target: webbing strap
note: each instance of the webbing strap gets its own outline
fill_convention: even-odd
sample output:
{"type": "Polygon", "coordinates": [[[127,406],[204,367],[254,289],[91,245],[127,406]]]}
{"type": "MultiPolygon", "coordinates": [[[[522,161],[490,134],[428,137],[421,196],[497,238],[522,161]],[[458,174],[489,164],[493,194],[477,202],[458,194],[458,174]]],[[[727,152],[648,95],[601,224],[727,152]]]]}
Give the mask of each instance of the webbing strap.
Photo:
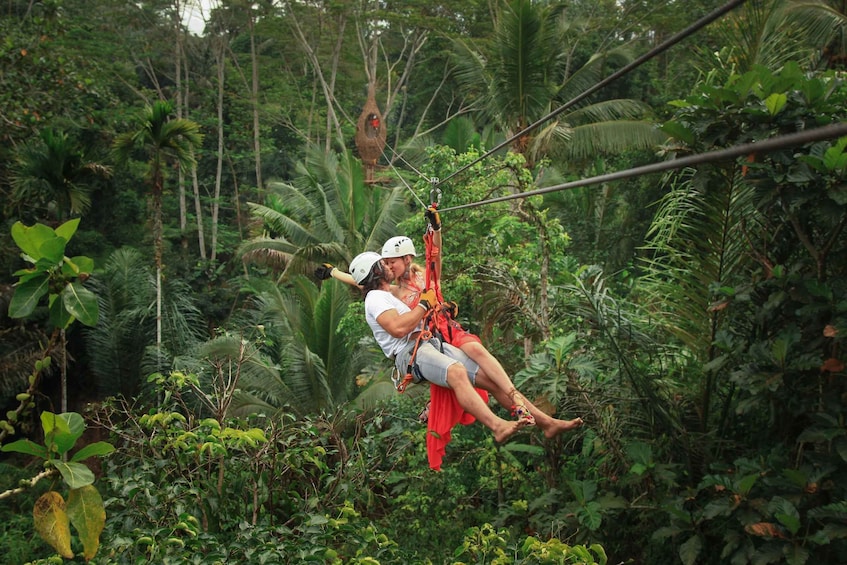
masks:
{"type": "MultiPolygon", "coordinates": [[[[438,332],[437,328],[436,317],[442,314],[436,304],[433,309],[428,311],[423,320],[424,330],[419,333],[408,364],[406,373],[396,388],[398,392],[402,393],[410,383],[414,381],[413,371],[415,370],[417,350],[422,340],[428,340],[432,338],[434,333],[438,332]]],[[[434,289],[439,303],[443,301],[435,261],[441,250],[434,245],[434,231],[429,223],[423,237],[425,245],[425,288],[421,290],[434,289]]]]}

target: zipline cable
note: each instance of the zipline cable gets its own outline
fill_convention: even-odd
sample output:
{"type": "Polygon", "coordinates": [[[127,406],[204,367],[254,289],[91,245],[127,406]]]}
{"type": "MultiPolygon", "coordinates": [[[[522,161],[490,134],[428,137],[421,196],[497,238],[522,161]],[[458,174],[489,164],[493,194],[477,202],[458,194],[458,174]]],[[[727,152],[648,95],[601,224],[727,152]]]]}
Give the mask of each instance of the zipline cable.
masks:
{"type": "Polygon", "coordinates": [[[607,182],[620,180],[647,174],[745,156],[755,153],[764,153],[806,143],[839,137],[847,135],[847,121],[795,133],[772,137],[762,141],[758,141],[719,150],[689,156],[597,176],[526,192],[439,209],[441,213],[543,194],[607,182]]]}
{"type": "MultiPolygon", "coordinates": [[[[408,184],[399,171],[394,165],[393,161],[386,156],[384,149],[381,151],[382,155],[395,174],[400,180],[405,187],[412,195],[417,202],[425,209],[427,206],[418,196],[412,187],[408,184]]],[[[428,179],[423,174],[412,166],[387,144],[385,145],[387,147],[405,163],[412,168],[412,169],[421,179],[428,179]]]]}
{"type": "Polygon", "coordinates": [[[463,172],[539,126],[617,79],[681,41],[743,3],[747,0],[731,0],[731,1],[707,15],[617,71],[558,108],[497,145],[479,157],[463,166],[446,177],[438,181],[438,185],[442,184],[463,172]]]}

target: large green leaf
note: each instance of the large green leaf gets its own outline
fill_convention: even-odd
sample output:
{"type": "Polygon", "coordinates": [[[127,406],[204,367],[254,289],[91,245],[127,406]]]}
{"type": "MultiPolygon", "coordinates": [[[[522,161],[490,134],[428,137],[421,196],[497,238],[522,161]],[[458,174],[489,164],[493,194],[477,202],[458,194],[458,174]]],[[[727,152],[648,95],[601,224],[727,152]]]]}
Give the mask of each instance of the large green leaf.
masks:
{"type": "Polygon", "coordinates": [[[35,261],[41,258],[40,248],[45,241],[56,238],[55,232],[47,226],[40,224],[36,224],[30,227],[26,226],[20,222],[16,222],[12,227],[11,232],[13,240],[21,250],[35,261]]]}
{"type": "Polygon", "coordinates": [[[88,445],[76,452],[71,458],[71,462],[76,462],[81,461],[93,456],[99,456],[108,454],[113,452],[115,449],[113,445],[107,442],[97,442],[88,445]]]}
{"type": "Polygon", "coordinates": [[[60,295],[50,295],[49,300],[49,321],[51,326],[55,328],[66,329],[72,324],[75,319],[67,310],[60,295]]]}
{"type": "Polygon", "coordinates": [[[70,490],[67,503],[67,513],[70,520],[77,532],[84,549],[83,553],[87,562],[94,557],[99,547],[99,539],[105,525],[106,514],[102,499],[96,488],[91,485],[81,487],[70,490]]]}
{"type": "Polygon", "coordinates": [[[84,287],[81,283],[76,282],[70,284],[65,287],[61,294],[64,307],[83,324],[91,327],[96,325],[99,317],[99,309],[96,295],[84,287]]]}
{"type": "Polygon", "coordinates": [[[53,444],[58,454],[63,454],[68,452],[74,445],[79,437],[83,434],[85,427],[84,421],[79,414],[74,412],[59,414],[58,415],[44,411],[41,417],[42,424],[45,434],[45,444],[53,444]]]}
{"type": "Polygon", "coordinates": [[[63,238],[66,242],[69,241],[76,232],[78,228],[81,218],[74,218],[64,223],[60,226],[55,229],[55,234],[60,237],[63,238]]]}
{"type": "Polygon", "coordinates": [[[82,463],[74,462],[67,463],[54,460],[52,463],[59,471],[65,481],[71,489],[80,488],[93,483],[95,478],[91,470],[82,463]]]}
{"type": "Polygon", "coordinates": [[[50,268],[61,263],[63,259],[67,242],[64,239],[54,236],[43,241],[39,247],[36,266],[43,269],[50,268]]]}
{"type": "Polygon", "coordinates": [[[49,286],[49,278],[47,273],[41,273],[33,277],[16,285],[15,291],[9,306],[9,316],[13,318],[23,318],[31,314],[37,305],[39,300],[48,292],[49,286]]]}
{"type": "Polygon", "coordinates": [[[45,459],[49,456],[46,448],[27,439],[23,439],[3,445],[0,451],[7,452],[15,452],[27,454],[45,459]]]}

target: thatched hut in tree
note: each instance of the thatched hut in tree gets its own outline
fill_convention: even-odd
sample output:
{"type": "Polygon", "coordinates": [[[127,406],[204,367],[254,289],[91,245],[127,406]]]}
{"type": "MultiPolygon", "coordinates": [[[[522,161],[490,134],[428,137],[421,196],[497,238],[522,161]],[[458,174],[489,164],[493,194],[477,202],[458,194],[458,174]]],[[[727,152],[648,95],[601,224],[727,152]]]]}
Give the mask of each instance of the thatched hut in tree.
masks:
{"type": "Polygon", "coordinates": [[[374,183],[374,170],[385,146],[387,131],[381,114],[375,100],[375,88],[370,85],[367,99],[357,123],[357,129],[355,140],[359,155],[364,165],[365,177],[365,182],[374,183]]]}

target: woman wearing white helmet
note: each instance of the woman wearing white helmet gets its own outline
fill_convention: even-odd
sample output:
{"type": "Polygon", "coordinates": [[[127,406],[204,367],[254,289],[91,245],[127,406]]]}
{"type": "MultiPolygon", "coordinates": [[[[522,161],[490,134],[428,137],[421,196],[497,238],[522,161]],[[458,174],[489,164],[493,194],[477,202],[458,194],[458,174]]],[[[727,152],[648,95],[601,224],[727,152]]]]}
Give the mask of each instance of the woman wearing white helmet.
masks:
{"type": "Polygon", "coordinates": [[[395,366],[404,374],[414,351],[414,363],[419,377],[439,386],[452,389],[461,407],[493,432],[495,441],[503,442],[527,423],[523,421],[507,421],[494,414],[474,389],[475,386],[488,390],[496,386],[480,369],[478,365],[459,349],[435,338],[418,340],[425,315],[436,303],[435,291],[428,290],[421,293],[417,307],[410,308],[391,292],[391,271],[386,268],[380,255],[373,252],[365,252],[355,257],[350,264],[351,275],[355,282],[362,287],[364,293],[366,320],[385,355],[394,360],[395,366]]]}

